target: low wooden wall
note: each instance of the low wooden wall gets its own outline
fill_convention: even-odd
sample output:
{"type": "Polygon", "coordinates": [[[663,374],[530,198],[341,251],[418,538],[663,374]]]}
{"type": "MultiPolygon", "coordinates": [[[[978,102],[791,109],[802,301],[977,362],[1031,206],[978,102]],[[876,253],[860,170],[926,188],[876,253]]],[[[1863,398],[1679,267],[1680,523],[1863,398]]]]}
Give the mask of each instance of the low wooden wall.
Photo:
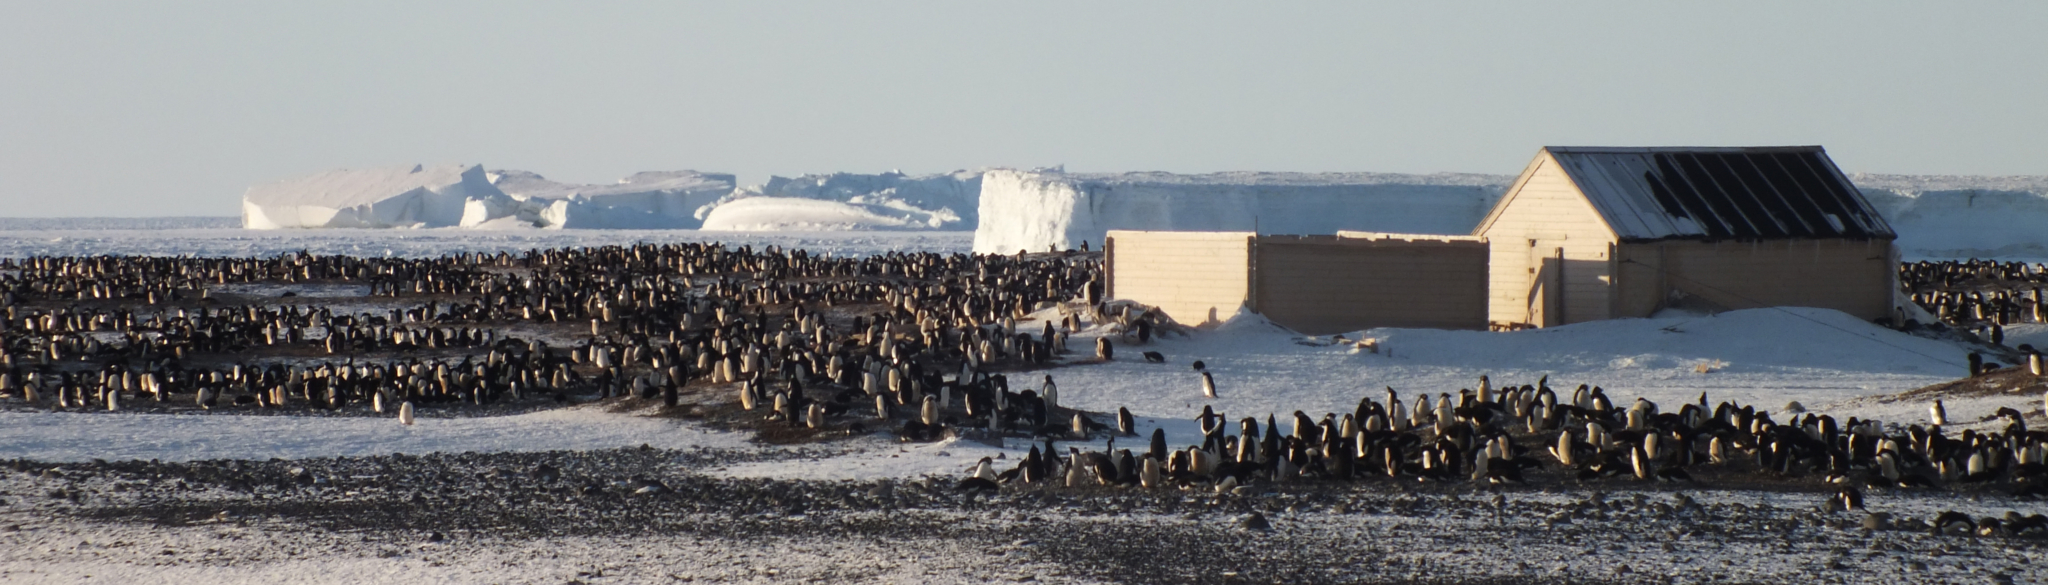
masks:
{"type": "Polygon", "coordinates": [[[1246,301],[1249,290],[1249,250],[1253,234],[1248,232],[1176,232],[1110,231],[1107,238],[1106,257],[1110,298],[1131,300],[1159,308],[1177,322],[1192,326],[1210,325],[1229,319],[1246,301]]]}
{"type": "Polygon", "coordinates": [[[1404,327],[1458,329],[1485,329],[1487,318],[1488,249],[1484,240],[1473,237],[1342,232],[1337,236],[1262,236],[1253,247],[1253,309],[1275,322],[1306,334],[1329,334],[1378,327],[1404,327]]]}
{"type": "Polygon", "coordinates": [[[1619,316],[1643,317],[1671,303],[1673,290],[1695,298],[1710,308],[1743,309],[1770,306],[1798,306],[1836,309],[1869,321],[1890,315],[1896,282],[1897,256],[1890,240],[1825,240],[1737,242],[1666,241],[1647,243],[1622,243],[1617,250],[1621,295],[1617,297],[1619,316]]]}

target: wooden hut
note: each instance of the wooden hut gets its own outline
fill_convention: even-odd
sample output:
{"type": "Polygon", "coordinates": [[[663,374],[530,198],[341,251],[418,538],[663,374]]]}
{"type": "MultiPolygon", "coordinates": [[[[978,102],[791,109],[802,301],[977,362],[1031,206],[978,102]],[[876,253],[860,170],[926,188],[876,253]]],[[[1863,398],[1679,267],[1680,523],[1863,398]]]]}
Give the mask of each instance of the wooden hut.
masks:
{"type": "Polygon", "coordinates": [[[1895,301],[1897,256],[1894,231],[1817,145],[1790,147],[1695,147],[1671,148],[1548,147],[1541,150],[1473,233],[1490,243],[1488,319],[1495,328],[1539,327],[1621,317],[1642,317],[1671,306],[1713,311],[1771,306],[1831,307],[1868,320],[1891,316],[1895,301]]]}

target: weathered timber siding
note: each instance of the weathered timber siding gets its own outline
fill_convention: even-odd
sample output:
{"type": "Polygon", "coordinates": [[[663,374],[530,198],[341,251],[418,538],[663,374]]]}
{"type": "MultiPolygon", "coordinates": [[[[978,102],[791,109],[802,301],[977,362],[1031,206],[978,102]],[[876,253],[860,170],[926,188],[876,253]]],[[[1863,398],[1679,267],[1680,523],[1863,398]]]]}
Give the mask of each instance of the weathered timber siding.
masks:
{"type": "Polygon", "coordinates": [[[1268,236],[1259,238],[1254,248],[1254,310],[1276,323],[1306,334],[1328,334],[1378,327],[1411,327],[1457,329],[1484,329],[1487,322],[1487,246],[1475,238],[1427,239],[1268,236]]]}
{"type": "Polygon", "coordinates": [[[1787,240],[1706,242],[1681,240],[1619,244],[1618,316],[1647,316],[1670,303],[1674,289],[1714,308],[1741,309],[1774,306],[1797,306],[1835,309],[1868,320],[1890,315],[1897,268],[1890,240],[1803,239],[1787,240]]]}
{"type": "Polygon", "coordinates": [[[1108,235],[1110,293],[1114,298],[1130,300],[1157,307],[1177,322],[1187,325],[1198,326],[1228,319],[1242,306],[1249,293],[1250,276],[1249,243],[1254,234],[1246,232],[1167,232],[1111,231],[1108,235]]]}
{"type": "Polygon", "coordinates": [[[1556,162],[1546,154],[1538,157],[1504,197],[1504,208],[1493,213],[1477,233],[1490,243],[1488,320],[1498,323],[1526,323],[1547,326],[1611,318],[1612,248],[1616,237],[1556,162]],[[1540,277],[1552,275],[1562,271],[1562,316],[1552,315],[1548,322],[1532,323],[1531,297],[1540,277]],[[1563,248],[1563,264],[1546,266],[1530,261],[1534,258],[1552,258],[1556,248],[1563,248]]]}

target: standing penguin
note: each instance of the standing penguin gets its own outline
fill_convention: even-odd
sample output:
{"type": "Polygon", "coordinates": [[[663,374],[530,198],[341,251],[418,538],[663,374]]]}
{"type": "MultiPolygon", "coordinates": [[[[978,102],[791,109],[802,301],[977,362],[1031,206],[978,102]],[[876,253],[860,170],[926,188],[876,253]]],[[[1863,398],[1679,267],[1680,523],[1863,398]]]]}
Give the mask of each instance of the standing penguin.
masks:
{"type": "Polygon", "coordinates": [[[1100,360],[1107,361],[1113,360],[1113,346],[1107,337],[1099,337],[1096,343],[1096,352],[1097,356],[1100,360]]]}
{"type": "Polygon", "coordinates": [[[404,425],[408,426],[413,425],[415,420],[413,403],[409,401],[401,402],[398,414],[399,422],[404,425]]]}
{"type": "Polygon", "coordinates": [[[1119,434],[1127,436],[1134,436],[1134,418],[1130,411],[1125,407],[1119,407],[1117,417],[1119,434]]]}
{"type": "Polygon", "coordinates": [[[1159,460],[1147,455],[1142,460],[1139,482],[1142,487],[1149,488],[1159,487],[1162,483],[1162,474],[1159,460]]]}
{"type": "Polygon", "coordinates": [[[1931,419],[1933,424],[1939,426],[1946,426],[1946,415],[1945,408],[1942,401],[1937,399],[1930,408],[1931,419]]]}
{"type": "Polygon", "coordinates": [[[1044,376],[1044,384],[1040,394],[1044,401],[1045,406],[1048,410],[1056,408],[1058,405],[1057,387],[1050,375],[1044,376]]]}
{"type": "Polygon", "coordinates": [[[1165,461],[1169,457],[1168,446],[1165,433],[1163,428],[1155,428],[1151,434],[1147,456],[1152,459],[1158,461],[1165,461]]]}
{"type": "Polygon", "coordinates": [[[1205,397],[1210,398],[1217,398],[1217,393],[1213,378],[1210,372],[1205,371],[1201,373],[1202,384],[1202,390],[1205,397]]]}

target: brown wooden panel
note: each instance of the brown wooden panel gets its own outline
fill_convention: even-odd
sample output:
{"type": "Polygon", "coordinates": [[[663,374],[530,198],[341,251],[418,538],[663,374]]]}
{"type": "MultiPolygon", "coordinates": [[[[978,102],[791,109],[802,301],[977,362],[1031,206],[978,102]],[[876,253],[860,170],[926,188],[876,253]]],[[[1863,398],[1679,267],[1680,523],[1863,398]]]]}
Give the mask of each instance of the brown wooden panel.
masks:
{"type": "Polygon", "coordinates": [[[1271,237],[1260,239],[1256,249],[1257,311],[1282,325],[1309,334],[1324,334],[1387,326],[1477,329],[1485,327],[1487,249],[1480,241],[1382,240],[1293,240],[1271,237]]]}
{"type": "Polygon", "coordinates": [[[1891,262],[1891,243],[1880,240],[1775,240],[1762,242],[1718,242],[1672,241],[1623,245],[1624,273],[1623,295],[1629,316],[1645,315],[1667,305],[1674,289],[1712,306],[1735,309],[1769,306],[1796,306],[1832,308],[1869,320],[1889,315],[1896,268],[1891,262]]]}

